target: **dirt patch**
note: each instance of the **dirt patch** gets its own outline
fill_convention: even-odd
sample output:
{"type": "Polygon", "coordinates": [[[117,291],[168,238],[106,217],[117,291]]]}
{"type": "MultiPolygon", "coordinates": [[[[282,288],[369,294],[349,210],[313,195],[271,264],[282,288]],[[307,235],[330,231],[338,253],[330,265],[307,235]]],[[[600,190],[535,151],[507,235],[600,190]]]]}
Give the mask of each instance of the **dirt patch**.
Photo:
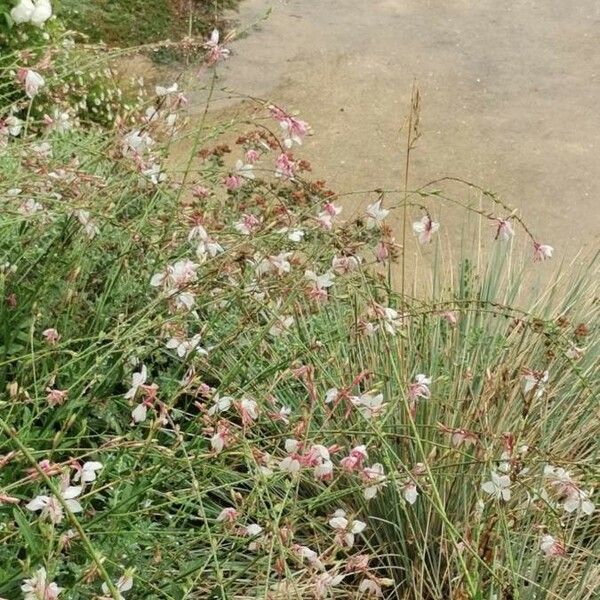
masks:
{"type": "MultiPolygon", "coordinates": [[[[542,241],[555,246],[555,262],[574,257],[582,245],[590,250],[597,244],[599,228],[600,164],[596,158],[600,121],[598,111],[600,56],[595,41],[600,20],[600,6],[593,0],[580,1],[576,8],[557,0],[519,0],[508,5],[487,0],[449,3],[404,1],[358,0],[307,2],[300,0],[247,0],[240,6],[240,29],[258,23],[250,34],[232,44],[233,55],[220,70],[219,86],[258,96],[298,110],[317,133],[307,141],[301,153],[313,163],[316,176],[324,177],[340,191],[401,187],[404,151],[399,131],[408,108],[412,81],[418,79],[422,96],[422,137],[413,158],[412,187],[445,175],[458,175],[499,193],[502,199],[517,208],[542,241]],[[271,9],[268,20],[260,20],[271,9]]],[[[441,204],[432,208],[443,225],[441,235],[453,239],[464,223],[453,210],[441,204]]],[[[361,211],[369,197],[357,195],[346,202],[346,214],[361,211]]],[[[191,113],[202,111],[203,94],[196,93],[191,113]]],[[[214,107],[232,105],[223,91],[214,107]]],[[[476,194],[464,196],[478,203],[476,194]]]]}

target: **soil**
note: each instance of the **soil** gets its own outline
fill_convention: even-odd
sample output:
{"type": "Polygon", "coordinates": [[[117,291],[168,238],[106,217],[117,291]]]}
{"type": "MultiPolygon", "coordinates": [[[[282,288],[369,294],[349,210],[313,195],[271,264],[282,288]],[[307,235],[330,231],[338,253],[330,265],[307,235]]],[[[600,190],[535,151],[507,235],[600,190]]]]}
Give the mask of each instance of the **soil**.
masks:
{"type": "MultiPolygon", "coordinates": [[[[596,246],[600,230],[598,137],[600,133],[600,52],[597,42],[600,31],[600,5],[594,0],[514,0],[508,3],[491,0],[285,0],[246,0],[239,6],[239,30],[251,27],[251,31],[230,44],[232,55],[220,69],[219,86],[264,98],[296,111],[313,126],[315,135],[307,139],[300,154],[312,162],[316,176],[323,177],[339,191],[401,187],[404,161],[401,129],[408,111],[412,84],[416,79],[421,93],[421,137],[412,158],[410,188],[449,174],[459,176],[498,193],[503,200],[518,209],[540,240],[555,247],[555,259],[571,259],[582,246],[589,252],[596,246]]],[[[441,206],[433,209],[451,235],[460,227],[460,219],[441,206]]],[[[368,196],[356,195],[346,202],[346,214],[361,210],[368,196]]],[[[192,103],[192,113],[202,111],[202,93],[198,93],[192,103]]],[[[220,101],[214,110],[235,111],[232,101],[220,101]]]]}

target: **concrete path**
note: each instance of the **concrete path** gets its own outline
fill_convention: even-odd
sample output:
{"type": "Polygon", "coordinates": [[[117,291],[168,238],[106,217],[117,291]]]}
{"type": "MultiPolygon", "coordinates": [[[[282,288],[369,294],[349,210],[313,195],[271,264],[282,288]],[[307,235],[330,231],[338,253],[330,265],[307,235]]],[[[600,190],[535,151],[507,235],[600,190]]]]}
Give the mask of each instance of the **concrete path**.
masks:
{"type": "Polygon", "coordinates": [[[271,7],[271,16],[243,38],[231,44],[233,55],[221,69],[221,85],[268,99],[296,111],[313,126],[315,135],[308,139],[301,154],[314,163],[316,175],[322,175],[338,191],[401,186],[403,150],[398,134],[409,106],[411,83],[416,77],[422,94],[422,137],[414,154],[412,186],[446,175],[461,176],[499,193],[504,201],[518,208],[541,240],[556,246],[556,258],[572,257],[583,243],[588,250],[596,246],[600,229],[600,4],[595,0],[513,0],[502,2],[495,0],[243,0],[238,17],[240,29],[260,18],[271,7]]]}

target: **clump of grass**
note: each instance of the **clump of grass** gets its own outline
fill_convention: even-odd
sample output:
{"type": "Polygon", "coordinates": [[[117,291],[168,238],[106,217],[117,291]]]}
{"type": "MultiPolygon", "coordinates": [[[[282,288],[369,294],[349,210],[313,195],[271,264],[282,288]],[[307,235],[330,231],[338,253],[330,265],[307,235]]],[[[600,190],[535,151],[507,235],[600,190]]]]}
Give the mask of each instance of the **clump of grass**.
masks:
{"type": "MultiPolygon", "coordinates": [[[[60,16],[68,27],[87,35],[90,41],[96,43],[103,42],[111,46],[128,47],[144,46],[168,39],[178,41],[187,35],[206,36],[220,20],[223,11],[236,8],[239,0],[220,0],[216,2],[203,0],[184,1],[172,0],[90,0],[86,2],[75,0],[62,0],[60,7],[60,16]]],[[[177,55],[173,48],[165,47],[153,52],[152,56],[159,61],[173,60],[177,55]]]]}
{"type": "MultiPolygon", "coordinates": [[[[363,598],[593,598],[598,585],[599,523],[593,504],[598,475],[597,396],[597,263],[591,260],[586,272],[564,274],[532,293],[530,273],[540,266],[510,254],[510,245],[490,236],[491,260],[478,270],[468,254],[456,260],[451,277],[440,267],[415,275],[432,283],[417,296],[401,295],[382,271],[401,256],[385,217],[390,207],[406,208],[429,254],[440,252],[433,225],[438,203],[465,204],[461,197],[435,191],[374,192],[367,214],[355,220],[341,218],[336,193],[305,177],[311,167],[288,149],[304,135],[307,125],[279,108],[261,105],[250,124],[231,122],[209,130],[202,121],[191,134],[192,149],[181,170],[163,168],[168,149],[177,143],[182,98],[175,88],[161,91],[152,106],[123,131],[50,131],[45,139],[14,135],[0,157],[1,292],[0,427],[0,595],[16,599],[23,584],[54,598],[53,581],[71,598],[363,598]],[[239,131],[234,148],[219,141],[219,133],[239,131]]],[[[465,207],[481,220],[508,219],[522,238],[534,234],[504,206],[488,195],[489,208],[465,207]]],[[[210,63],[227,56],[216,41],[208,49],[210,63]]]]}

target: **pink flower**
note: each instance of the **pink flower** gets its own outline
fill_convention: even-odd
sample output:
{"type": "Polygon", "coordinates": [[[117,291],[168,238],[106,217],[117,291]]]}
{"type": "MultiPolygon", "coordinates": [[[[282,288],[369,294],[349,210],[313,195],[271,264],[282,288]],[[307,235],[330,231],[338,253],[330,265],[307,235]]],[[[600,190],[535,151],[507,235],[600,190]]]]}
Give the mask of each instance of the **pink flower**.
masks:
{"type": "Polygon", "coordinates": [[[225,423],[221,423],[217,425],[214,433],[211,438],[211,447],[214,452],[218,454],[227,446],[230,438],[230,433],[229,428],[225,423]]]}
{"type": "Polygon", "coordinates": [[[429,215],[424,215],[421,220],[413,223],[412,227],[414,232],[418,236],[419,244],[427,244],[431,242],[433,234],[439,230],[439,223],[432,221],[429,215]]]}
{"type": "Polygon", "coordinates": [[[164,271],[153,275],[150,285],[154,287],[162,287],[168,291],[174,288],[181,288],[186,286],[191,283],[195,282],[197,278],[196,271],[200,265],[188,260],[181,260],[172,265],[168,265],[164,271]]]}
{"type": "MultiPolygon", "coordinates": [[[[55,463],[52,463],[49,459],[44,459],[38,463],[38,468],[42,471],[48,476],[52,476],[57,474],[61,472],[61,466],[55,463]]],[[[38,470],[32,467],[26,471],[31,479],[37,479],[39,476],[38,470]]]]}
{"type": "Polygon", "coordinates": [[[561,557],[566,555],[566,550],[563,542],[560,541],[550,535],[546,534],[541,537],[540,544],[540,550],[544,553],[545,557],[550,559],[552,558],[561,557]]]}
{"type": "Polygon", "coordinates": [[[48,328],[42,332],[42,335],[50,345],[56,345],[59,341],[61,337],[57,330],[53,328],[48,328]]]}
{"type": "Polygon", "coordinates": [[[241,176],[236,174],[230,174],[224,178],[224,184],[228,190],[233,191],[239,188],[243,185],[243,181],[241,176]]]}
{"type": "Polygon", "coordinates": [[[551,258],[554,250],[552,246],[543,244],[539,244],[538,242],[534,242],[534,261],[540,262],[551,258]]]}
{"type": "Polygon", "coordinates": [[[260,226],[261,222],[259,218],[252,214],[243,214],[240,222],[234,224],[235,229],[242,235],[249,235],[257,230],[260,226]]]}
{"type": "Polygon", "coordinates": [[[246,426],[252,425],[252,424],[259,416],[257,403],[253,400],[247,398],[243,398],[239,404],[238,409],[240,413],[243,425],[246,426]]]}
{"type": "Polygon", "coordinates": [[[196,185],[192,190],[192,195],[197,198],[202,199],[207,198],[210,194],[210,190],[204,186],[200,185],[196,185]]]}
{"type": "Polygon", "coordinates": [[[456,429],[447,427],[441,424],[438,424],[438,428],[444,433],[451,435],[451,443],[456,447],[460,447],[461,445],[470,446],[478,443],[478,438],[476,434],[463,428],[456,429]]]}
{"type": "Polygon", "coordinates": [[[441,313],[441,317],[449,323],[452,327],[456,326],[457,322],[457,317],[455,312],[451,311],[445,311],[441,313]]]}
{"type": "Polygon", "coordinates": [[[495,238],[497,240],[507,241],[514,236],[514,230],[509,220],[507,219],[496,219],[497,226],[495,238]]]}
{"type": "Polygon", "coordinates": [[[293,117],[278,107],[274,106],[270,106],[269,109],[273,117],[279,122],[280,126],[284,131],[284,146],[290,149],[294,143],[301,145],[304,137],[308,131],[308,123],[293,117]]]}
{"type": "Polygon", "coordinates": [[[380,241],[377,245],[375,250],[375,254],[377,262],[385,263],[389,258],[389,249],[387,245],[384,241],[380,241]]]}
{"type": "Polygon", "coordinates": [[[251,165],[255,163],[259,160],[260,156],[259,152],[254,149],[250,149],[246,151],[245,155],[245,159],[246,163],[251,164],[251,165]]]}
{"type": "Polygon", "coordinates": [[[216,520],[220,522],[233,523],[239,517],[239,513],[235,508],[229,507],[223,509],[218,515],[216,520]]]}
{"type": "Polygon", "coordinates": [[[212,32],[209,40],[203,45],[208,51],[206,57],[206,61],[209,66],[215,65],[218,62],[227,58],[230,54],[230,50],[219,44],[220,36],[219,31],[215,28],[212,32]]]}
{"type": "Polygon", "coordinates": [[[330,215],[332,217],[338,216],[342,211],[342,208],[337,206],[332,202],[326,202],[323,206],[323,211],[330,215]]]}
{"type": "Polygon", "coordinates": [[[276,160],[276,171],[275,175],[284,179],[294,179],[295,174],[295,170],[296,164],[287,153],[281,153],[276,160]]]}
{"type": "Polygon", "coordinates": [[[0,492],[0,504],[16,504],[20,503],[20,499],[18,498],[7,495],[0,492]]]}
{"type": "Polygon", "coordinates": [[[340,461],[340,465],[344,470],[349,471],[357,471],[361,469],[364,461],[368,458],[367,450],[365,445],[361,445],[353,448],[348,456],[344,458],[340,461]]]}
{"type": "Polygon", "coordinates": [[[55,407],[63,404],[66,399],[68,394],[68,390],[61,390],[49,388],[46,388],[47,395],[46,398],[48,403],[51,407],[55,407]]]}
{"type": "Polygon", "coordinates": [[[421,398],[428,399],[430,398],[430,391],[429,386],[431,383],[431,379],[427,377],[423,374],[417,374],[414,382],[410,384],[409,388],[408,393],[409,400],[413,403],[417,401],[421,398]]]}
{"type": "Polygon", "coordinates": [[[339,585],[345,577],[343,574],[333,575],[328,572],[325,572],[318,575],[315,580],[313,592],[316,598],[319,599],[329,597],[330,589],[339,585]]]}
{"type": "Polygon", "coordinates": [[[360,266],[361,261],[360,257],[352,256],[341,256],[339,257],[335,256],[332,260],[332,270],[341,275],[344,275],[354,271],[360,266]]]}

